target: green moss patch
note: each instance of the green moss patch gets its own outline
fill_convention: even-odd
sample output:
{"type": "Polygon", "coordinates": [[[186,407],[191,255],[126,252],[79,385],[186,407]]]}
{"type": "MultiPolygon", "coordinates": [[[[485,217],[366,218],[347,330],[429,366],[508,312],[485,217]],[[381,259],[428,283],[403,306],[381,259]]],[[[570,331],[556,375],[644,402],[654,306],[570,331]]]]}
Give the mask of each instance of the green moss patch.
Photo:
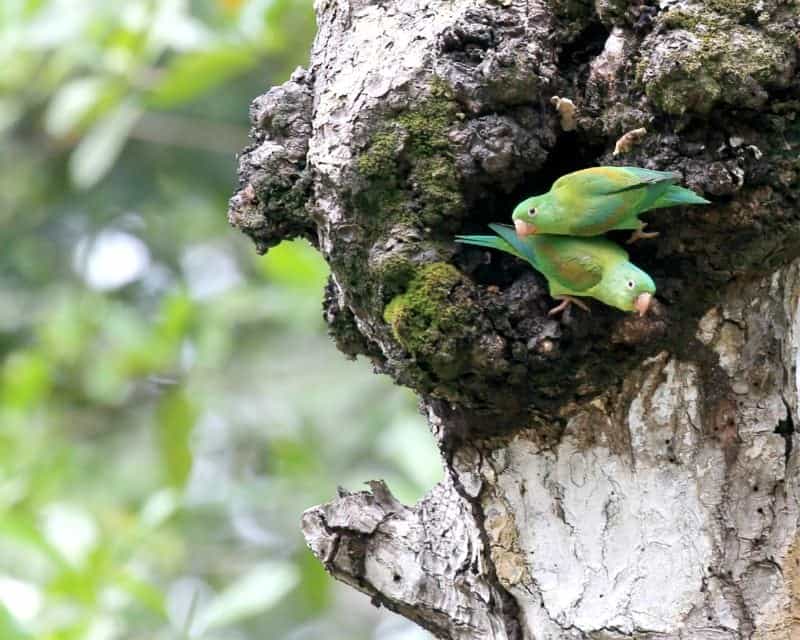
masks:
{"type": "Polygon", "coordinates": [[[468,358],[468,351],[463,343],[472,333],[475,313],[475,308],[466,296],[459,294],[459,289],[469,285],[456,268],[447,263],[438,262],[422,266],[410,282],[406,292],[397,296],[385,307],[383,316],[398,343],[418,360],[427,361],[440,380],[453,379],[463,367],[468,358]]]}
{"type": "Polygon", "coordinates": [[[701,5],[691,5],[689,9],[665,11],[659,21],[677,33],[668,36],[667,44],[659,44],[640,64],[639,77],[649,98],[665,112],[679,115],[686,112],[709,113],[718,101],[753,108],[759,108],[766,99],[765,87],[783,85],[789,80],[793,58],[792,34],[778,26],[766,31],[738,23],[747,11],[747,3],[715,1],[701,5]]]}
{"type": "Polygon", "coordinates": [[[381,218],[391,216],[396,220],[407,222],[419,221],[430,226],[445,217],[455,215],[464,208],[448,136],[449,131],[456,117],[456,108],[445,87],[437,84],[428,98],[393,119],[374,133],[367,148],[357,159],[356,166],[359,174],[368,181],[365,194],[360,196],[374,206],[370,213],[381,218]]]}

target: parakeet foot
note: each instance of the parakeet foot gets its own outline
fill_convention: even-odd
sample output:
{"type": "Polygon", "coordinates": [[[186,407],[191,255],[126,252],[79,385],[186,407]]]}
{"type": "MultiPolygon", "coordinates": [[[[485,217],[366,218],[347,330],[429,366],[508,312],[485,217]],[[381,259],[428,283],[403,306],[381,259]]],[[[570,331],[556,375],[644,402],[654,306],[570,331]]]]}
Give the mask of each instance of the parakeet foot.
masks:
{"type": "Polygon", "coordinates": [[[552,316],[564,311],[573,303],[575,304],[584,310],[590,313],[589,307],[584,303],[578,299],[570,296],[559,296],[555,299],[561,300],[561,303],[549,311],[547,315],[552,316]]]}
{"type": "Polygon", "coordinates": [[[626,244],[632,244],[641,239],[649,239],[654,238],[659,236],[659,232],[647,232],[643,231],[647,224],[647,223],[642,222],[640,227],[633,232],[631,236],[626,242],[626,244]]]}

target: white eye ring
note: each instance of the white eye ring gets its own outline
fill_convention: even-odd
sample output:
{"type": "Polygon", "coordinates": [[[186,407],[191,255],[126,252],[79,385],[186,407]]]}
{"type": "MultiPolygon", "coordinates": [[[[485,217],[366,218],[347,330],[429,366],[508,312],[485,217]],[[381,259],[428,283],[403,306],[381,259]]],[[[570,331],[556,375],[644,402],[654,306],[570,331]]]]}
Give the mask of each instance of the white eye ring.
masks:
{"type": "Polygon", "coordinates": [[[629,289],[633,289],[635,285],[634,281],[630,280],[626,282],[629,289]]]}
{"type": "Polygon", "coordinates": [[[528,210],[528,214],[530,217],[534,217],[537,213],[537,211],[535,207],[533,207],[528,210]]]}

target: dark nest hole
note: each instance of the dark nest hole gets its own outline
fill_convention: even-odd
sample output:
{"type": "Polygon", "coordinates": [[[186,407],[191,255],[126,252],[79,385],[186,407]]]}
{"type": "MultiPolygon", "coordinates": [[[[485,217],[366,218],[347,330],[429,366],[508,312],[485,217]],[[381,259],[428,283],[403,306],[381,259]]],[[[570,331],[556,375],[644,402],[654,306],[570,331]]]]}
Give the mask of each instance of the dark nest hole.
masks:
{"type": "MultiPolygon", "coordinates": [[[[598,159],[606,149],[601,145],[586,143],[576,132],[566,132],[561,134],[555,147],[551,150],[546,163],[540,170],[523,176],[516,188],[509,193],[499,189],[487,188],[474,206],[470,216],[457,233],[467,235],[473,234],[488,235],[494,233],[488,228],[489,223],[511,224],[511,215],[516,205],[525,198],[547,192],[555,180],[568,173],[596,165],[598,159]]],[[[456,259],[459,266],[471,274],[479,285],[507,287],[523,272],[531,268],[519,260],[501,252],[475,247],[462,246],[456,259]],[[475,257],[485,253],[491,251],[491,260],[475,263],[475,257]]]]}
{"type": "MultiPolygon", "coordinates": [[[[716,285],[704,288],[686,286],[695,277],[695,285],[702,255],[682,250],[687,229],[692,229],[693,236],[709,234],[708,224],[702,221],[704,212],[690,207],[658,210],[644,214],[642,220],[650,223],[649,229],[659,231],[661,237],[628,245],[629,231],[609,232],[606,236],[624,248],[629,254],[632,262],[649,273],[656,280],[659,301],[667,306],[677,308],[679,316],[700,314],[710,303],[709,297],[719,291],[716,285]]],[[[589,140],[575,131],[560,135],[545,164],[541,169],[524,176],[513,191],[506,193],[499,189],[487,189],[477,201],[469,218],[465,220],[458,234],[493,234],[487,225],[491,223],[511,224],[511,213],[516,205],[527,197],[548,191],[555,180],[569,172],[609,163],[605,143],[589,140]]],[[[489,249],[463,246],[456,252],[456,265],[483,287],[496,286],[504,290],[531,269],[525,263],[507,254],[489,249]]],[[[597,316],[615,318],[619,313],[592,302],[593,324],[597,326],[597,316]]],[[[686,144],[695,144],[706,150],[714,143],[722,141],[707,133],[696,140],[690,139],[686,144]]],[[[723,202],[731,198],[715,197],[714,201],[723,202]]],[[[617,164],[642,164],[634,160],[617,164]]]]}
{"type": "Polygon", "coordinates": [[[562,46],[558,54],[558,67],[562,70],[574,69],[580,72],[588,69],[589,63],[601,53],[609,36],[610,32],[595,14],[595,18],[590,22],[582,32],[569,43],[562,46]]]}
{"type": "MultiPolygon", "coordinates": [[[[516,411],[529,410],[533,405],[545,410],[561,405],[566,396],[576,400],[585,393],[591,394],[618,378],[624,361],[635,360],[638,346],[618,343],[611,347],[609,339],[618,323],[623,317],[622,312],[590,300],[591,314],[576,309],[563,316],[553,337],[559,344],[557,357],[553,360],[529,352],[523,359],[529,372],[529,386],[522,395],[530,401],[530,406],[516,407],[516,411]],[[583,385],[574,377],[583,366],[589,371],[583,385]],[[610,347],[616,354],[612,361],[606,357],[610,347]],[[559,390],[544,392],[544,387],[559,390]],[[577,389],[582,386],[587,389],[583,393],[577,389]]],[[[554,181],[567,173],[594,166],[605,151],[605,146],[588,144],[575,133],[563,133],[550,154],[547,163],[538,171],[525,176],[511,193],[489,189],[481,198],[459,232],[463,234],[493,234],[487,225],[492,222],[509,224],[514,206],[524,198],[548,191],[554,181]]],[[[515,314],[512,334],[504,337],[524,341],[534,338],[542,326],[544,309],[555,304],[548,296],[543,304],[531,304],[529,321],[520,321],[520,309],[515,300],[525,282],[531,283],[531,266],[503,252],[478,247],[462,246],[455,257],[456,265],[486,291],[495,286],[501,291],[501,304],[508,304],[509,312],[515,314]]],[[[544,277],[537,273],[541,293],[547,292],[544,277]]],[[[509,414],[514,413],[512,402],[505,408],[509,414]]],[[[623,241],[628,234],[622,234],[623,241]]]]}
{"type": "MultiPolygon", "coordinates": [[[[555,180],[570,172],[602,164],[607,149],[603,144],[588,142],[577,133],[562,133],[543,168],[523,177],[511,193],[488,189],[460,230],[461,234],[491,234],[488,224],[492,222],[510,224],[512,211],[517,203],[527,197],[548,191],[555,180]]],[[[558,337],[560,352],[558,368],[562,371],[574,371],[582,364],[592,360],[593,377],[615,379],[614,369],[606,370],[606,358],[609,340],[615,333],[626,314],[595,301],[588,301],[592,313],[573,310],[562,320],[558,337]],[[599,348],[595,344],[606,345],[599,348]]],[[[633,262],[653,275],[659,289],[658,300],[669,307],[677,305],[678,317],[704,306],[704,304],[683,306],[681,302],[685,295],[687,275],[695,269],[693,256],[672,256],[665,253],[659,239],[626,245],[630,232],[609,232],[608,238],[626,248],[633,262]]],[[[461,246],[455,257],[455,264],[483,288],[497,287],[508,296],[526,277],[530,278],[531,268],[522,261],[502,252],[478,247],[461,246]]],[[[662,338],[652,335],[641,344],[616,343],[612,350],[616,353],[615,362],[635,356],[647,342],[646,351],[652,351],[662,338]]],[[[536,277],[546,292],[544,277],[537,273],[536,277]]],[[[556,305],[548,297],[544,306],[556,305]]],[[[664,227],[662,220],[656,227],[664,227]]]]}

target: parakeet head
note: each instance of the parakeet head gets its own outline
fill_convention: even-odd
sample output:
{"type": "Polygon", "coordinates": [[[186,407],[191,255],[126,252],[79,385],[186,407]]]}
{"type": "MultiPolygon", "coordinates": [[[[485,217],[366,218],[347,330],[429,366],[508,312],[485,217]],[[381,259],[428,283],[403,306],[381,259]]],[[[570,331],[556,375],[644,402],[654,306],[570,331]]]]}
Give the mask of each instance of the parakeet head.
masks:
{"type": "Polygon", "coordinates": [[[637,311],[641,317],[646,315],[657,287],[648,274],[629,262],[624,262],[615,266],[603,279],[603,296],[602,301],[610,305],[625,311],[637,311]]]}
{"type": "Polygon", "coordinates": [[[512,215],[512,219],[518,236],[523,237],[540,233],[551,233],[564,223],[558,226],[556,212],[552,209],[549,193],[528,198],[517,205],[512,215]]]}

